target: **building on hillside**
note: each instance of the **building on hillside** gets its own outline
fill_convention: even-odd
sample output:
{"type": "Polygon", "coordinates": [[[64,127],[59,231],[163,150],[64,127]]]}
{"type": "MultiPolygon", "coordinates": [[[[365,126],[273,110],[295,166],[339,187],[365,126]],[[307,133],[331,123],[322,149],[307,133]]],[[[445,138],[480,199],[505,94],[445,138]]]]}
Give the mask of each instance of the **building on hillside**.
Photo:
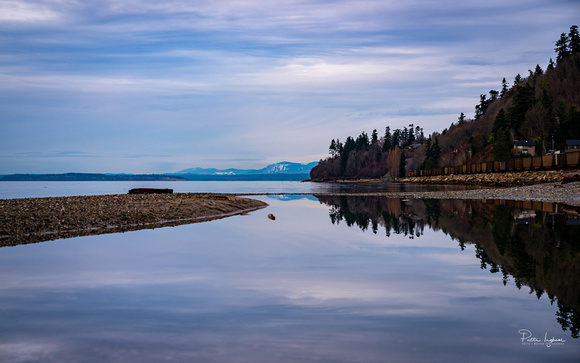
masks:
{"type": "Polygon", "coordinates": [[[535,144],[533,141],[521,140],[515,140],[514,143],[513,154],[516,156],[533,156],[536,154],[535,149],[535,144]]]}
{"type": "Polygon", "coordinates": [[[566,151],[580,151],[580,140],[566,140],[566,151]]]}

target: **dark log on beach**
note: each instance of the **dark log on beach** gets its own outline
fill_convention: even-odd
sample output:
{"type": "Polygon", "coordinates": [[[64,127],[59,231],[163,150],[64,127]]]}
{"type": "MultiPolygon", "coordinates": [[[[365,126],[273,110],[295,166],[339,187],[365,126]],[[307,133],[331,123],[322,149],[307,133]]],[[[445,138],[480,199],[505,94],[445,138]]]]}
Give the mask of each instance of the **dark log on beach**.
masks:
{"type": "Polygon", "coordinates": [[[580,174],[576,173],[569,173],[563,175],[563,179],[562,184],[570,183],[576,181],[580,181],[580,174]]]}
{"type": "Polygon", "coordinates": [[[130,190],[129,190],[128,194],[171,194],[173,193],[173,189],[169,189],[151,188],[134,188],[130,190]]]}

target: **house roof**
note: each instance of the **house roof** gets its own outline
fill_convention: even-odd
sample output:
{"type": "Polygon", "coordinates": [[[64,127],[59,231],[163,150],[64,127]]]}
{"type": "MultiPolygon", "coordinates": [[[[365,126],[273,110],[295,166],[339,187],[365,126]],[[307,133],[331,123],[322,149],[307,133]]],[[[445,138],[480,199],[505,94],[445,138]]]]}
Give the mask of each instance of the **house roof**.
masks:
{"type": "Polygon", "coordinates": [[[566,144],[569,146],[580,146],[580,140],[575,140],[571,139],[573,140],[566,140],[566,144]]]}
{"type": "Polygon", "coordinates": [[[535,143],[533,141],[521,140],[515,140],[514,142],[514,146],[535,146],[535,143]]]}

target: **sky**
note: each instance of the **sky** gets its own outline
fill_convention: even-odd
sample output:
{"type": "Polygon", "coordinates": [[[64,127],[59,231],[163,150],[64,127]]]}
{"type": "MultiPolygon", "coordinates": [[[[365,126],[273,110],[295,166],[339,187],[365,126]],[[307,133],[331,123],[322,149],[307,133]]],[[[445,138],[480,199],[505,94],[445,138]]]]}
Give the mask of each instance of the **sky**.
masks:
{"type": "Polygon", "coordinates": [[[576,0],[490,0],[484,1],[428,0],[299,0],[277,1],[239,0],[206,1],[166,0],[0,0],[0,174],[85,172],[136,173],[168,173],[196,167],[234,168],[259,168],[282,161],[306,163],[326,158],[331,139],[344,139],[377,129],[380,136],[388,126],[401,129],[411,124],[422,127],[427,134],[447,128],[462,112],[472,118],[480,94],[500,89],[503,76],[511,86],[516,73],[524,76],[539,63],[544,70],[551,58],[555,59],[555,41],[573,25],[580,25],[580,3],[576,0]]]}

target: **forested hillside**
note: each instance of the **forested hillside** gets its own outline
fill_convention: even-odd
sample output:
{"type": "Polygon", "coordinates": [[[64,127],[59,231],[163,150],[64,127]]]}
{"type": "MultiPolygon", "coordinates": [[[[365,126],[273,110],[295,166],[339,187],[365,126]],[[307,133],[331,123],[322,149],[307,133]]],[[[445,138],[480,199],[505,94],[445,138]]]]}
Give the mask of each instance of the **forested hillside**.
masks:
{"type": "Polygon", "coordinates": [[[310,174],[312,179],[363,178],[376,178],[391,177],[396,178],[404,173],[404,161],[408,156],[408,151],[421,145],[426,141],[422,128],[411,124],[409,128],[397,129],[393,131],[387,126],[383,137],[379,138],[377,130],[373,130],[370,139],[364,131],[355,139],[349,135],[344,143],[339,140],[332,140],[329,149],[330,157],[323,161],[313,168],[310,174]]]}
{"type": "Polygon", "coordinates": [[[511,84],[504,78],[497,84],[501,88],[480,95],[480,102],[475,107],[474,119],[465,118],[464,112],[445,129],[425,137],[420,127],[410,126],[392,133],[387,126],[384,136],[379,138],[375,129],[370,140],[365,132],[355,139],[349,136],[344,144],[337,140],[332,140],[329,149],[330,156],[313,169],[310,177],[314,180],[349,178],[396,178],[407,175],[409,170],[424,169],[496,160],[506,160],[512,158],[513,140],[527,140],[535,142],[537,154],[544,154],[553,149],[563,151],[567,139],[580,139],[580,37],[577,25],[572,25],[568,34],[563,32],[555,44],[556,62],[550,59],[545,71],[538,63],[525,77],[517,73],[511,84]]]}

